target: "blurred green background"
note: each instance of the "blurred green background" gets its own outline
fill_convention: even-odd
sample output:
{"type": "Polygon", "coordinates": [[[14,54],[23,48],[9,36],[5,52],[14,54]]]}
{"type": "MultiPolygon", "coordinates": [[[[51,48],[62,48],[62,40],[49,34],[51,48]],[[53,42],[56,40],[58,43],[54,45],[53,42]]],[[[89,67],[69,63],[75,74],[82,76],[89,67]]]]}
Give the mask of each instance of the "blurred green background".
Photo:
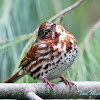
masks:
{"type": "MultiPolygon", "coordinates": [[[[71,5],[77,1],[78,0],[0,0],[0,82],[2,82],[12,75],[13,73],[17,71],[21,60],[24,55],[25,47],[27,43],[32,35],[31,34],[40,24],[46,21],[53,16],[58,13],[65,8],[71,5]]],[[[65,14],[62,23],[66,30],[72,33],[75,37],[77,39],[79,52],[78,51],[78,56],[71,68],[62,76],[66,77],[68,80],[75,81],[100,81],[100,31],[100,27],[98,28],[86,43],[86,46],[83,45],[86,39],[86,36],[95,23],[100,19],[100,0],[84,0],[82,4],[81,4],[76,8],[65,14]],[[84,50],[83,51],[83,46],[84,46],[84,50]]],[[[34,80],[28,76],[25,76],[25,77],[18,81],[19,82],[39,82],[41,81],[34,80]]],[[[58,23],[58,19],[53,22],[58,23]]],[[[33,41],[37,37],[33,36],[33,41]]],[[[60,79],[57,79],[53,81],[57,81],[60,79]]]]}

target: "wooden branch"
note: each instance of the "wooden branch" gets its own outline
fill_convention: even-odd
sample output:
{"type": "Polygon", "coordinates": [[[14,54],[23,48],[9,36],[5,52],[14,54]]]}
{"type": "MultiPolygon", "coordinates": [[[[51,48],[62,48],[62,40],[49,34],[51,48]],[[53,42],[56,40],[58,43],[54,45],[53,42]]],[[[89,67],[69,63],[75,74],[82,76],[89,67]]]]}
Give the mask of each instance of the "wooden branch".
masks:
{"type": "Polygon", "coordinates": [[[26,100],[24,99],[33,100],[43,100],[40,98],[47,99],[80,99],[78,98],[84,99],[82,98],[87,99],[100,99],[100,82],[92,82],[88,81],[90,82],[73,82],[77,85],[75,87],[75,85],[70,88],[67,84],[66,86],[63,82],[57,83],[53,83],[57,85],[55,86],[54,87],[54,91],[51,90],[49,86],[48,86],[44,83],[24,83],[18,84],[20,83],[4,83],[6,84],[2,83],[0,85],[0,99],[22,99],[26,100]]]}

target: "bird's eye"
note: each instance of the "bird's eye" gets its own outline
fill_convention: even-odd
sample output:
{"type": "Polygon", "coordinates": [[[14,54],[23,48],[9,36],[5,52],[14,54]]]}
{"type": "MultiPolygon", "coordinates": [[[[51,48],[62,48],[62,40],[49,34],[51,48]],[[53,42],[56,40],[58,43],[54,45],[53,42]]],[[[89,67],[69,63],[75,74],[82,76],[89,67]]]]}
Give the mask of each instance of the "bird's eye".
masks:
{"type": "Polygon", "coordinates": [[[50,33],[50,29],[44,31],[44,35],[48,35],[50,33]]]}
{"type": "Polygon", "coordinates": [[[38,35],[41,39],[43,37],[48,38],[51,34],[50,29],[46,30],[40,30],[38,34],[38,35]]]}
{"type": "Polygon", "coordinates": [[[44,31],[44,35],[47,35],[48,33],[48,31],[44,31]]]}

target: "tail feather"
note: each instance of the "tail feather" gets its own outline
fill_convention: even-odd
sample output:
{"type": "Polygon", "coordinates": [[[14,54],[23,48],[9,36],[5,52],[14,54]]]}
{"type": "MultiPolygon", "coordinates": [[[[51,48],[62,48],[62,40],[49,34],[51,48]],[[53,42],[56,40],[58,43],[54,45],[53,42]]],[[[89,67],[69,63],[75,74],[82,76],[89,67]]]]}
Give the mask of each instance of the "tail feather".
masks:
{"type": "Polygon", "coordinates": [[[13,83],[17,81],[19,79],[25,75],[20,75],[19,72],[21,71],[19,71],[17,72],[13,75],[3,82],[4,83],[13,83]]]}

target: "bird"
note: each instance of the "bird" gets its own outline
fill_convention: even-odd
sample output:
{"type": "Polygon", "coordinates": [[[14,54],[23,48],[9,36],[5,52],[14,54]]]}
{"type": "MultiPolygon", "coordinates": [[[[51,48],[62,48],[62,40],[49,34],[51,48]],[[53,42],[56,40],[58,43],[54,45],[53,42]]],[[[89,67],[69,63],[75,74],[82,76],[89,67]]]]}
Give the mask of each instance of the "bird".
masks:
{"type": "Polygon", "coordinates": [[[19,66],[20,70],[13,75],[11,77],[4,81],[4,83],[13,83],[20,79],[21,78],[25,75],[29,75],[34,79],[43,81],[48,85],[49,85],[52,90],[54,85],[55,86],[56,85],[48,80],[52,80],[56,78],[60,78],[61,80],[60,82],[64,81],[63,82],[67,85],[67,83],[70,87],[75,84],[69,81],[63,77],[61,75],[65,72],[66,72],[68,68],[72,65],[74,61],[77,56],[78,50],[77,42],[75,38],[70,32],[66,31],[62,25],[60,25],[53,23],[49,21],[45,21],[47,22],[42,23],[39,28],[38,31],[38,35],[36,40],[32,45],[28,52],[26,53],[19,66]]]}

